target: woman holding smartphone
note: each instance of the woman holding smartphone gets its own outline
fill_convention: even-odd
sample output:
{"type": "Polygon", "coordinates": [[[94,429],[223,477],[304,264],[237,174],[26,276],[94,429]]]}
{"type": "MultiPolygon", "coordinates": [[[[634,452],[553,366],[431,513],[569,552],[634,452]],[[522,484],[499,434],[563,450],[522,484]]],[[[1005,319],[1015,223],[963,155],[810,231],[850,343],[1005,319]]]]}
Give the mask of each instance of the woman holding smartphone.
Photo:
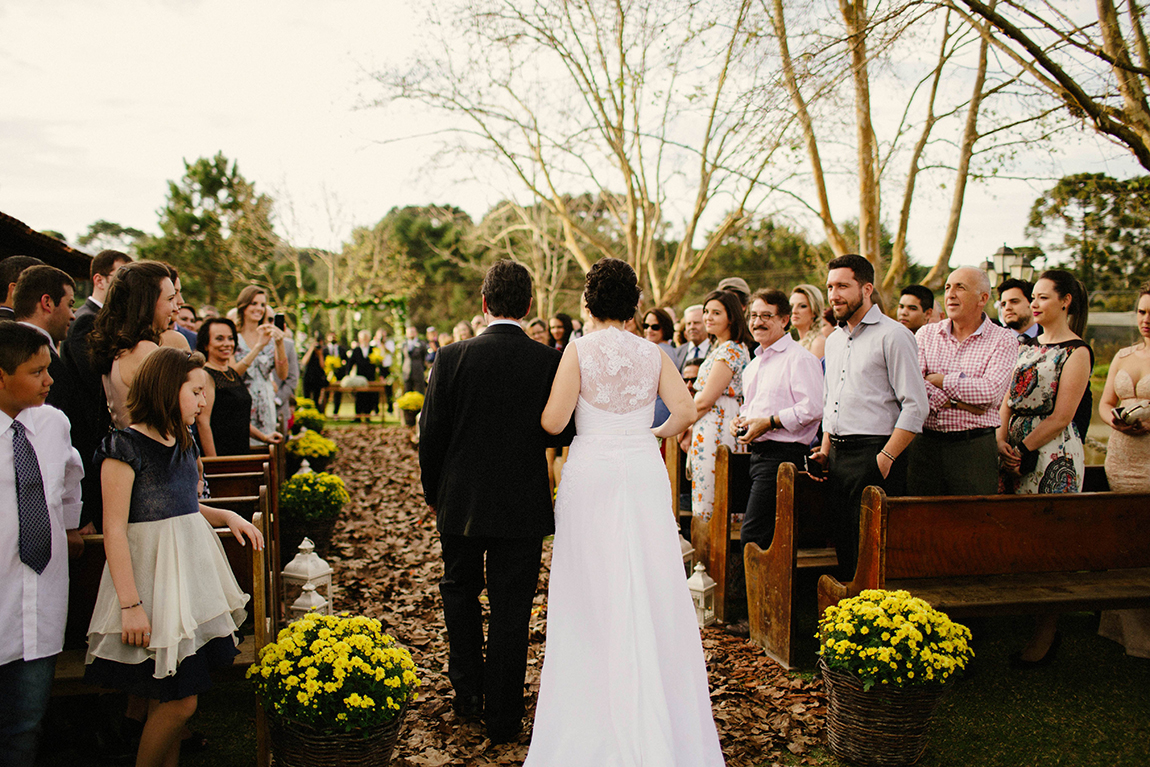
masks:
{"type": "MultiPolygon", "coordinates": [[[[266,291],[256,286],[248,286],[241,291],[236,304],[236,326],[238,335],[235,352],[236,358],[242,359],[259,344],[261,337],[261,325],[270,324],[271,340],[275,343],[264,346],[246,372],[244,379],[252,399],[251,424],[260,433],[268,436],[267,443],[278,443],[284,440],[278,429],[275,399],[279,383],[288,378],[289,370],[284,332],[265,320],[268,301],[266,291]]],[[[264,443],[253,437],[250,442],[252,446],[260,446],[264,443]]]]}

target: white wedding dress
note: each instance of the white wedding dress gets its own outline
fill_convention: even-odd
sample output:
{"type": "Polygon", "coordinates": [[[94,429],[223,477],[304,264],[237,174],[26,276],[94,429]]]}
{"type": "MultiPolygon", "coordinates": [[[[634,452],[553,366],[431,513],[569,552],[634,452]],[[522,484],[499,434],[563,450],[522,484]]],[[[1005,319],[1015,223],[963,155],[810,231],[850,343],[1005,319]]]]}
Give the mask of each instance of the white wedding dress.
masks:
{"type": "Polygon", "coordinates": [[[576,340],[582,386],[575,414],[578,435],[572,443],[557,496],[556,529],[550,574],[546,652],[530,750],[524,767],[707,767],[724,764],[711,709],[704,654],[683,566],[666,470],[650,428],[663,355],[654,344],[610,327],[576,340]]]}

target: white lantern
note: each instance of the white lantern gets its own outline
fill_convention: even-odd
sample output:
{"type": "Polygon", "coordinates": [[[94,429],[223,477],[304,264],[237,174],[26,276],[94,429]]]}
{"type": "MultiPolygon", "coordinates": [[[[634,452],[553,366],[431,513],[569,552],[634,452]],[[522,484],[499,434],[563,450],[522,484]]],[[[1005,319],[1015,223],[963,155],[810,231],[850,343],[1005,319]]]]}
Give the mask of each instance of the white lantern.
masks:
{"type": "Polygon", "coordinates": [[[695,565],[694,572],[687,582],[696,611],[698,624],[700,628],[713,624],[716,619],[714,605],[716,583],[706,572],[705,566],[701,561],[695,565]]]}
{"type": "MultiPolygon", "coordinates": [[[[314,594],[326,605],[326,614],[332,614],[332,568],[314,552],[314,544],[310,539],[305,537],[299,547],[297,555],[289,562],[282,572],[286,602],[297,587],[305,590],[311,584],[313,593],[319,589],[323,589],[323,594],[314,594]],[[292,590],[289,594],[289,586],[292,590]]],[[[296,609],[293,602],[292,610],[296,609]]]]}
{"type": "Polygon", "coordinates": [[[682,558],[684,564],[686,577],[689,579],[693,571],[694,561],[694,554],[695,550],[691,543],[684,537],[680,533],[680,543],[682,558]]]}
{"type": "Polygon", "coordinates": [[[292,603],[289,611],[293,620],[301,618],[307,614],[313,612],[331,614],[330,603],[317,593],[314,583],[304,583],[300,597],[292,603]]]}

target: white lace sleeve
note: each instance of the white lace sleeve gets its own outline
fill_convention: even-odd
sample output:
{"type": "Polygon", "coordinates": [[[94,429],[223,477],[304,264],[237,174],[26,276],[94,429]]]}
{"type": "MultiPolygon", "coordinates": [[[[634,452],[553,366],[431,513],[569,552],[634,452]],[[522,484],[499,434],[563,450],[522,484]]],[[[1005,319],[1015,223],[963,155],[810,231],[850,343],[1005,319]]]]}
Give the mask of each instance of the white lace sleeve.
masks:
{"type": "Polygon", "coordinates": [[[655,345],[628,332],[608,328],[587,335],[576,340],[580,366],[581,386],[580,394],[589,404],[606,411],[619,414],[633,411],[649,404],[656,398],[661,365],[661,351],[655,345]]]}

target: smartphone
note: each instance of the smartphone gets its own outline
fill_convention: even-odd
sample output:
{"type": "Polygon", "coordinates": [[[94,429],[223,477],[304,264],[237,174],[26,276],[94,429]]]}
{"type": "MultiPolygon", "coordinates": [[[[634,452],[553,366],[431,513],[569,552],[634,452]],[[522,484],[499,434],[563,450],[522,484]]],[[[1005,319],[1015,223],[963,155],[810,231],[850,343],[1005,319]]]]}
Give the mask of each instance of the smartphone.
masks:
{"type": "Polygon", "coordinates": [[[822,464],[808,455],[805,459],[805,470],[811,477],[816,478],[822,477],[824,472],[824,468],[822,464]]]}
{"type": "Polygon", "coordinates": [[[277,313],[274,315],[273,322],[275,327],[282,331],[286,330],[285,329],[285,315],[281,313],[277,313]]]}

